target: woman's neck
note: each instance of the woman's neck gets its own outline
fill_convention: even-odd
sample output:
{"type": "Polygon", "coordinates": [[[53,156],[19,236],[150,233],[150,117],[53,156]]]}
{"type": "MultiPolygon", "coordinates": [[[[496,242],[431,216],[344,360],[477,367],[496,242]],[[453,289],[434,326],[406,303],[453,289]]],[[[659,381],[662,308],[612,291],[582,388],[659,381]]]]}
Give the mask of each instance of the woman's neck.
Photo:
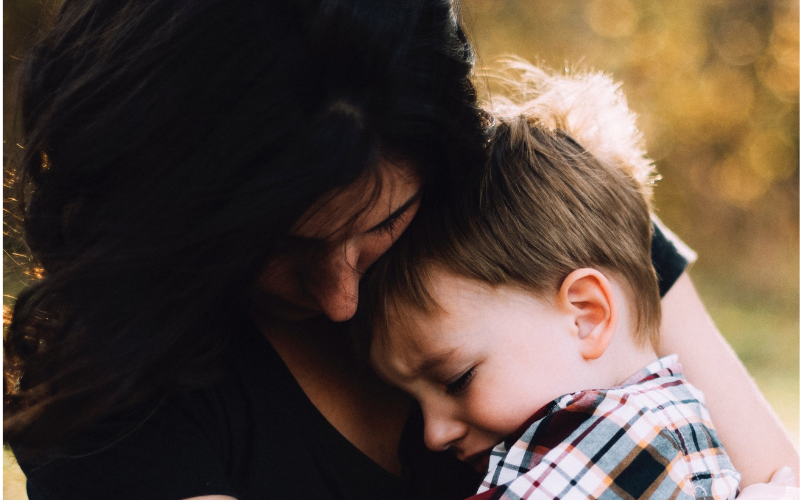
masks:
{"type": "Polygon", "coordinates": [[[296,323],[267,322],[264,318],[255,318],[257,325],[287,366],[308,398],[326,419],[349,441],[366,455],[386,470],[399,475],[400,467],[397,451],[411,401],[409,397],[397,389],[382,382],[363,361],[357,359],[352,348],[346,325],[333,323],[324,318],[317,318],[296,323]]]}

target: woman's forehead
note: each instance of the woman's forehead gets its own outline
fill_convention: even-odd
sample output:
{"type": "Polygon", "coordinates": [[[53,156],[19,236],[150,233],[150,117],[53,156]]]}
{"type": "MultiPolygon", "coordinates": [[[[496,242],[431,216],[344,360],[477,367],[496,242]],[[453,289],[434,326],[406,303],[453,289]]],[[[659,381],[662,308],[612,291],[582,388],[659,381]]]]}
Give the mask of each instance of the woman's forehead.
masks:
{"type": "Polygon", "coordinates": [[[292,227],[291,232],[294,236],[311,239],[336,240],[350,235],[368,231],[381,223],[418,194],[422,185],[420,178],[412,163],[393,160],[381,160],[376,168],[370,170],[349,185],[326,193],[309,208],[292,227]]]}

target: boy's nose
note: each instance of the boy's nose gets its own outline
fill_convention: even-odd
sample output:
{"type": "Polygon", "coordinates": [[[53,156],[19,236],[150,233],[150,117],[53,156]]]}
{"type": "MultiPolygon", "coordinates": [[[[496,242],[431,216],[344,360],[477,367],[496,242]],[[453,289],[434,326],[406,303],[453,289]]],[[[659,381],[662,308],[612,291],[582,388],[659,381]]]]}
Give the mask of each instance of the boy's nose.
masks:
{"type": "Polygon", "coordinates": [[[425,421],[424,436],[424,440],[427,447],[433,451],[443,451],[448,449],[465,436],[467,432],[467,426],[463,423],[455,419],[435,414],[426,413],[424,417],[425,421]]]}

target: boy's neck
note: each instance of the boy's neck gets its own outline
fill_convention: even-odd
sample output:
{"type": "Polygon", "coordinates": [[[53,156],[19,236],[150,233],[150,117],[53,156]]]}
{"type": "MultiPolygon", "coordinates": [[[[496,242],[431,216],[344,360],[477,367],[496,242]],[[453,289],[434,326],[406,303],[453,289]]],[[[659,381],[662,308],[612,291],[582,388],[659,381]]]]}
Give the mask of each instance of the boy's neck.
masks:
{"type": "Polygon", "coordinates": [[[584,373],[589,376],[584,379],[586,386],[578,390],[603,389],[617,387],[651,363],[657,360],[658,356],[650,342],[646,342],[644,346],[640,346],[632,337],[618,332],[603,355],[596,359],[586,361],[587,365],[584,373]]]}
{"type": "Polygon", "coordinates": [[[625,293],[620,285],[611,278],[618,311],[618,323],[613,336],[606,350],[599,358],[588,361],[591,374],[602,386],[588,387],[584,389],[603,389],[619,386],[645,367],[659,358],[652,343],[649,339],[643,340],[644,334],[637,329],[637,323],[634,319],[633,306],[629,300],[629,295],[625,293]]]}
{"type": "MultiPolygon", "coordinates": [[[[608,388],[620,385],[648,365],[658,359],[657,353],[648,340],[644,346],[640,346],[632,337],[627,337],[624,342],[612,342],[607,351],[601,358],[597,360],[606,365],[602,370],[607,374],[608,388]]],[[[623,340],[618,336],[617,340],[623,340]]]]}
{"type": "Polygon", "coordinates": [[[659,358],[651,341],[647,340],[642,341],[642,334],[634,327],[635,323],[631,321],[630,307],[624,294],[618,292],[618,304],[620,308],[620,318],[614,336],[605,352],[597,359],[592,361],[591,369],[596,371],[599,380],[604,382],[606,386],[601,388],[610,388],[620,385],[648,365],[659,358]]]}

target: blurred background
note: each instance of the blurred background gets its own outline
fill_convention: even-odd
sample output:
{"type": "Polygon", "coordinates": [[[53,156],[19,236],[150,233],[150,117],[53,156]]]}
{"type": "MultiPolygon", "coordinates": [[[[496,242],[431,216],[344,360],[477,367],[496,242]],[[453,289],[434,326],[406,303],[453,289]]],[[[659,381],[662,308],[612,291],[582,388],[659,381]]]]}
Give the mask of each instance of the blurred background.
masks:
{"type": "Polygon", "coordinates": [[[490,69],[499,56],[514,54],[554,69],[575,68],[602,70],[621,82],[632,109],[637,112],[648,150],[662,177],[655,190],[656,214],[700,256],[690,273],[715,322],[729,340],[784,423],[797,446],[800,415],[798,376],[798,158],[798,1],[794,0],[558,0],[463,0],[463,19],[478,54],[479,67],[490,69]]]}
{"type": "MultiPolygon", "coordinates": [[[[656,211],[660,218],[700,255],[690,272],[715,322],[729,340],[784,423],[797,447],[800,423],[798,317],[798,262],[798,119],[798,1],[792,0],[462,0],[462,17],[478,55],[478,66],[489,69],[499,56],[514,54],[557,70],[564,67],[603,70],[622,83],[631,108],[638,113],[648,150],[663,178],[655,190],[656,211]]],[[[4,156],[14,147],[14,76],[21,58],[59,2],[51,0],[4,0],[4,156]]],[[[12,233],[4,238],[4,305],[11,304],[22,280],[13,272],[21,250],[12,233]]],[[[4,456],[4,499],[25,499],[24,480],[8,452],[4,456]]]]}

